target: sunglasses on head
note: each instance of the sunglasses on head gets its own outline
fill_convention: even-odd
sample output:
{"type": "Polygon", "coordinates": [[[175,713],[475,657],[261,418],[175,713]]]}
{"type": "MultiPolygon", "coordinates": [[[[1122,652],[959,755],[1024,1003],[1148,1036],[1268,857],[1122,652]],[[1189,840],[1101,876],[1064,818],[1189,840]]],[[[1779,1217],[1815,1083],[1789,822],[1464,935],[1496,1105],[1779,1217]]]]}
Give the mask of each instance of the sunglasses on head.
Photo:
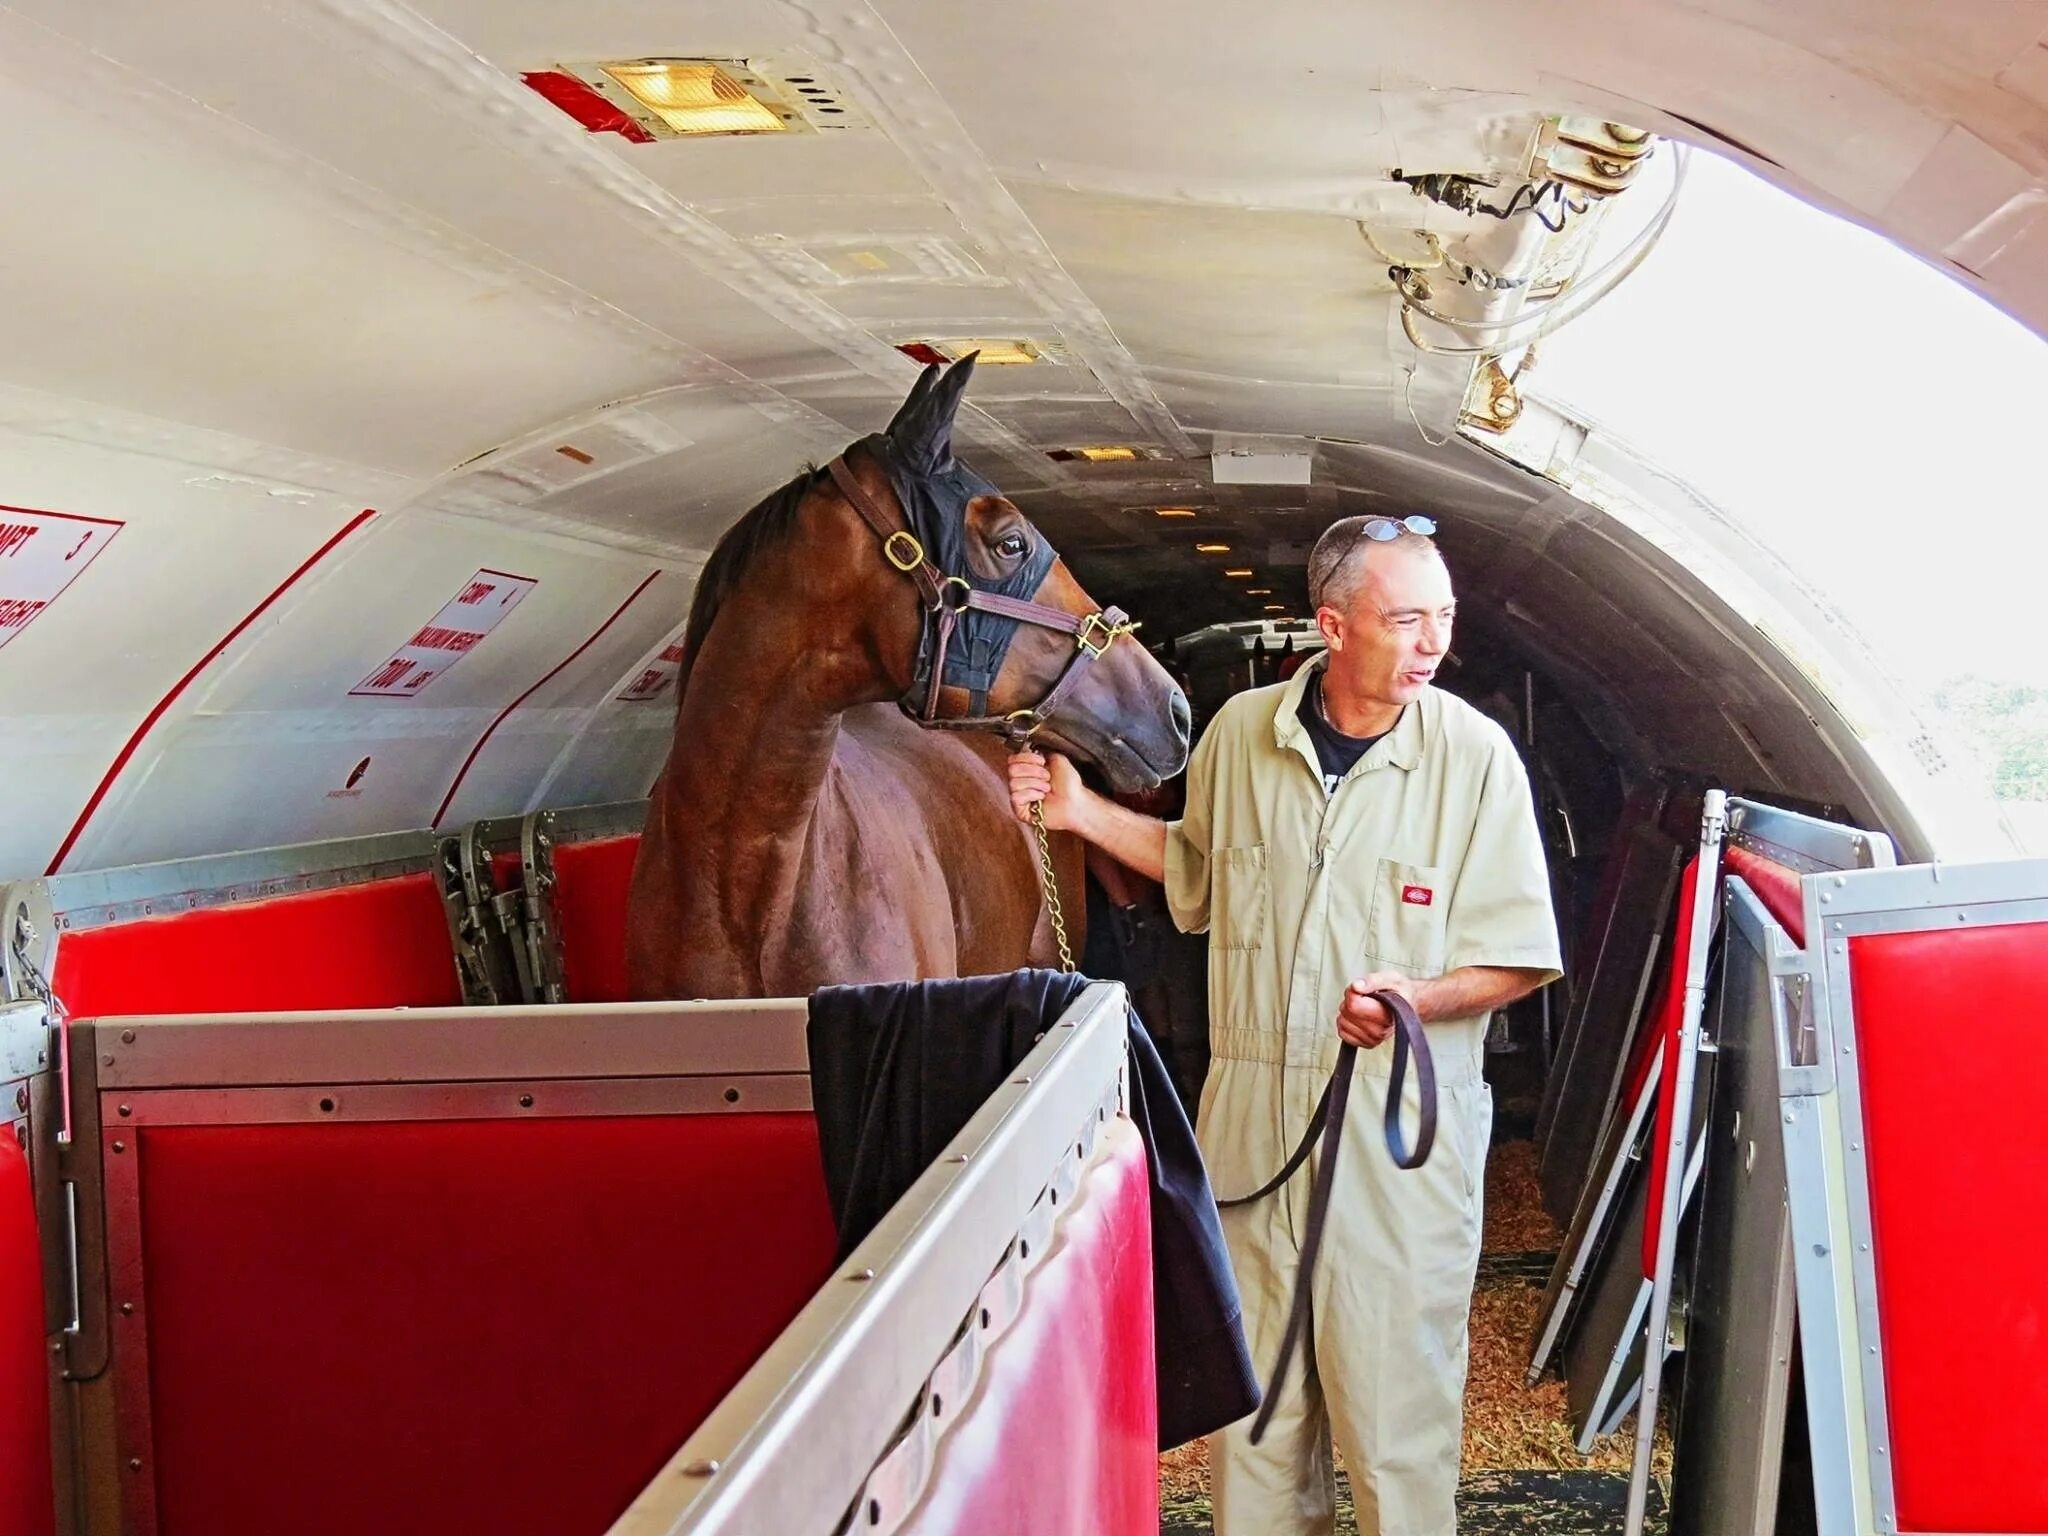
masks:
{"type": "Polygon", "coordinates": [[[1425,537],[1434,535],[1438,528],[1433,519],[1419,514],[1398,519],[1376,517],[1368,518],[1361,526],[1360,537],[1382,542],[1394,540],[1403,531],[1425,537]]]}

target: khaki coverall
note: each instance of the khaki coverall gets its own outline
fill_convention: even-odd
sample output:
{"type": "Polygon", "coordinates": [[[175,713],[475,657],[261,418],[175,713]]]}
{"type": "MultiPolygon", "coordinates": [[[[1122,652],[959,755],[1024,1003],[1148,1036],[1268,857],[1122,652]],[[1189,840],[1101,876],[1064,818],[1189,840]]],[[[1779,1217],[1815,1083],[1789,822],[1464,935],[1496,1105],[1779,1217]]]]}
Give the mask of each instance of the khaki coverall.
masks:
{"type": "MultiPolygon", "coordinates": [[[[1251,1191],[1277,1171],[1302,1135],[1340,1046],[1333,1024],[1349,980],[1384,969],[1428,979],[1470,964],[1560,972],[1548,881],[1525,771],[1503,730],[1464,702],[1431,687],[1329,794],[1297,708],[1312,666],[1284,684],[1237,694],[1219,710],[1191,758],[1185,818],[1169,825],[1164,886],[1177,924],[1210,933],[1211,1061],[1198,1116],[1198,1136],[1219,1198],[1251,1191]]],[[[1469,1309],[1479,1250],[1483,1172],[1493,1108],[1480,1068],[1488,1015],[1428,1025],[1439,1085],[1439,1136],[1423,1169],[1398,1171],[1387,1152],[1382,1125],[1393,1042],[1360,1053],[1313,1297],[1307,1387],[1299,1358],[1261,1446],[1249,1445],[1247,1418],[1210,1441],[1217,1536],[1319,1536],[1334,1529],[1331,1435],[1345,1452],[1362,1536],[1448,1536],[1455,1528],[1469,1309]]],[[[1264,1372],[1277,1357],[1291,1299],[1312,1178],[1307,1168],[1271,1198],[1222,1213],[1254,1360],[1264,1372]]],[[[1411,1138],[1416,1114],[1413,1072],[1406,1093],[1411,1138]]]]}

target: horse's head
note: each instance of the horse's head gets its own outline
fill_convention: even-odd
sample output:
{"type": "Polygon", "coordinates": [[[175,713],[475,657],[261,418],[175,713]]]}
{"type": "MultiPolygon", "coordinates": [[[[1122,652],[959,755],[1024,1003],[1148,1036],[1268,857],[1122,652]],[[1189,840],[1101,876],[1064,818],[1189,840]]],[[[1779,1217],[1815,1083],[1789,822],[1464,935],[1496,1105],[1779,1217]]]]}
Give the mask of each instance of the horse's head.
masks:
{"type": "Polygon", "coordinates": [[[909,713],[929,727],[1000,730],[1016,741],[1028,736],[1097,765],[1118,790],[1148,787],[1181,770],[1190,744],[1187,700],[1165,670],[1129,633],[1137,626],[1091,600],[1037,529],[1000,490],[959,462],[952,451],[952,425],[975,360],[969,356],[946,370],[926,369],[885,433],[865,439],[833,466],[829,488],[868,523],[876,573],[887,582],[877,616],[880,651],[909,713]]]}

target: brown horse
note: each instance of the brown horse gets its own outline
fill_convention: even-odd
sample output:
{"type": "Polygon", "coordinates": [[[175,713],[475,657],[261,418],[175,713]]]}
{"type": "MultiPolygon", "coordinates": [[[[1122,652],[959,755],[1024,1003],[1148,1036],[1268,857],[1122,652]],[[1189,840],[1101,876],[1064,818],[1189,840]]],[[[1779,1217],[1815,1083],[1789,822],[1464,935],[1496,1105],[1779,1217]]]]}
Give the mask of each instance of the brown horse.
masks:
{"type": "MultiPolygon", "coordinates": [[[[823,984],[982,974],[1056,961],[1031,831],[1011,814],[1003,768],[1006,733],[1096,764],[1116,789],[1148,787],[1179,771],[1187,758],[1189,714],[1184,696],[1113,610],[1100,611],[1017,507],[952,456],[951,427],[974,360],[924,372],[885,433],[860,440],[827,470],[808,472],[750,511],[720,541],[701,575],[686,628],[681,698],[670,756],[655,788],[633,878],[627,936],[631,990],[641,998],[801,996],[823,984]]],[[[1081,849],[1055,834],[1055,867],[1073,950],[1080,952],[1081,849]]]]}

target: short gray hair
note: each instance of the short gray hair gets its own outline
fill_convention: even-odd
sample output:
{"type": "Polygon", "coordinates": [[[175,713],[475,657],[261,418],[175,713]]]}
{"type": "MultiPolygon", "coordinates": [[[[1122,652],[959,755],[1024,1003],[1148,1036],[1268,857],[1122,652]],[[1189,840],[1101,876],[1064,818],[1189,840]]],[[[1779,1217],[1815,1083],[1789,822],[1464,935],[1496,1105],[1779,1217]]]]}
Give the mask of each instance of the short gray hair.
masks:
{"type": "Polygon", "coordinates": [[[1367,552],[1376,547],[1427,551],[1442,558],[1433,539],[1401,528],[1393,540],[1377,541],[1363,537],[1363,527],[1378,516],[1354,515],[1334,521],[1319,538],[1311,553],[1308,568],[1308,585],[1311,609],[1329,607],[1340,612],[1347,610],[1363,577],[1367,552]]]}

